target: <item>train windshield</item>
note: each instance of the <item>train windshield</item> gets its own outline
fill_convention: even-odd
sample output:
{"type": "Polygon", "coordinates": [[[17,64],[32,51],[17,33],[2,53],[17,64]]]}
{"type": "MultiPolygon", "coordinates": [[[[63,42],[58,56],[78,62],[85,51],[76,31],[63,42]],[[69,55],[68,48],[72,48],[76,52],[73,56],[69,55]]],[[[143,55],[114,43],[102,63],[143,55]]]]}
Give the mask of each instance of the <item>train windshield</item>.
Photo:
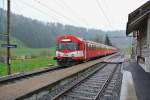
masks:
{"type": "Polygon", "coordinates": [[[57,49],[60,50],[66,50],[64,49],[73,50],[77,50],[78,47],[76,43],[69,42],[71,43],[62,43],[58,44],[58,45],[57,49]]]}

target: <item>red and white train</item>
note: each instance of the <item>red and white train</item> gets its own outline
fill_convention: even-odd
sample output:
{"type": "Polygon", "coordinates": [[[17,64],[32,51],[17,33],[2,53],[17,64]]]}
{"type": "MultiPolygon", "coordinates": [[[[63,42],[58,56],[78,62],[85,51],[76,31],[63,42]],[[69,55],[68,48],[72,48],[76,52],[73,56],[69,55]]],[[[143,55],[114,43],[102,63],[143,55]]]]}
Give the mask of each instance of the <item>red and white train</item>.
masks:
{"type": "Polygon", "coordinates": [[[55,59],[57,60],[58,65],[66,66],[71,64],[80,62],[87,61],[93,58],[104,56],[115,53],[116,51],[117,53],[117,49],[111,46],[108,46],[100,43],[92,42],[94,41],[85,40],[79,37],[73,35],[69,35],[65,34],[67,35],[62,35],[57,37],[56,42],[57,47],[56,50],[56,55],[55,59]]]}

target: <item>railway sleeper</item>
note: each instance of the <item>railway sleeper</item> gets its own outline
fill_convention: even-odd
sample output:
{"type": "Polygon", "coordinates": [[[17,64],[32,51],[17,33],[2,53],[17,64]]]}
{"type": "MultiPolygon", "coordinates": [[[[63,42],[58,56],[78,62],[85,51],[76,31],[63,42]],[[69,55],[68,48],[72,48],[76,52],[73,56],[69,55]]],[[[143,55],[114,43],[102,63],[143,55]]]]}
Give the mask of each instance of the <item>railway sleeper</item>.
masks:
{"type": "Polygon", "coordinates": [[[85,82],[86,85],[90,85],[88,84],[93,85],[97,85],[98,86],[102,84],[102,81],[101,83],[91,82],[85,82]]]}
{"type": "Polygon", "coordinates": [[[86,89],[88,88],[81,88],[83,89],[79,88],[75,88],[71,91],[81,91],[94,92],[98,92],[98,90],[92,88],[86,89]]]}
{"type": "Polygon", "coordinates": [[[114,89],[115,85],[110,85],[112,86],[108,86],[107,89],[110,90],[114,89]]]}
{"type": "Polygon", "coordinates": [[[82,96],[70,95],[63,95],[65,96],[61,98],[58,100],[92,100],[92,98],[90,98],[82,96]],[[68,98],[69,99],[67,99],[67,98],[68,98]]]}
{"type": "Polygon", "coordinates": [[[108,94],[112,94],[113,90],[112,89],[109,89],[105,90],[105,92],[106,96],[108,94]]]}
{"type": "Polygon", "coordinates": [[[107,79],[103,80],[105,79],[100,80],[102,79],[90,79],[85,82],[96,83],[102,83],[107,79]]]}
{"type": "Polygon", "coordinates": [[[90,77],[90,78],[95,77],[103,77],[107,76],[107,74],[102,72],[103,71],[100,71],[96,73],[95,74],[95,75],[90,77]],[[100,73],[102,74],[100,75],[99,73],[100,73]]]}
{"type": "Polygon", "coordinates": [[[90,93],[84,92],[80,93],[82,92],[78,93],[80,92],[71,92],[66,95],[71,95],[80,96],[78,97],[82,96],[90,98],[93,98],[97,95],[94,93],[90,93]]]}
{"type": "Polygon", "coordinates": [[[82,90],[78,91],[80,90],[72,91],[75,93],[82,93],[80,94],[84,93],[94,95],[96,95],[97,91],[93,92],[90,92],[82,90]]]}
{"type": "Polygon", "coordinates": [[[108,74],[106,77],[100,78],[90,78],[90,80],[96,80],[101,79],[98,81],[105,81],[108,76],[108,74]]]}
{"type": "Polygon", "coordinates": [[[90,79],[84,82],[85,84],[86,82],[89,83],[87,82],[92,83],[102,83],[106,80],[102,79],[103,80],[99,79],[96,79],[92,80],[94,79],[90,79]]]}
{"type": "Polygon", "coordinates": [[[111,95],[110,94],[106,94],[105,96],[104,94],[104,97],[98,100],[113,100],[111,95]]]}
{"type": "Polygon", "coordinates": [[[90,84],[89,85],[83,84],[80,86],[86,88],[87,87],[88,88],[92,88],[99,89],[101,85],[97,86],[96,85],[94,86],[90,84]]]}

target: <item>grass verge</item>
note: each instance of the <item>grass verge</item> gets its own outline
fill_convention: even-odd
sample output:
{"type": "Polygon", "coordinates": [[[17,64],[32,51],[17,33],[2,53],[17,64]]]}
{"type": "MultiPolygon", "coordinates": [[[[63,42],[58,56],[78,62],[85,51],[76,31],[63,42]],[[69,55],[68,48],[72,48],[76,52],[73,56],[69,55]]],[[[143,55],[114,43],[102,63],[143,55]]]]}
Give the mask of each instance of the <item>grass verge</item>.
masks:
{"type": "MultiPolygon", "coordinates": [[[[18,49],[13,49],[11,50],[11,54],[13,58],[13,60],[11,62],[11,69],[12,73],[25,72],[36,70],[41,68],[46,67],[50,64],[55,64],[56,62],[53,58],[55,54],[55,48],[42,48],[38,49],[24,48],[16,48],[18,49]],[[23,60],[22,61],[21,56],[27,56],[27,59],[23,60]]],[[[7,74],[7,68],[6,64],[0,62],[0,76],[8,75],[7,74]]]]}

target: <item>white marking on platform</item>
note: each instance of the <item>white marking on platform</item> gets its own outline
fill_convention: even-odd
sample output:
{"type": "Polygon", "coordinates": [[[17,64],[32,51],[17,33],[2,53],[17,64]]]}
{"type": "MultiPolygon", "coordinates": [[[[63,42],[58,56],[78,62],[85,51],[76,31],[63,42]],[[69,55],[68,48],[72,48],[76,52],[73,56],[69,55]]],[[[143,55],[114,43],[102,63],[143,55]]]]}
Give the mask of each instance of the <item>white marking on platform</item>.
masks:
{"type": "Polygon", "coordinates": [[[127,71],[123,71],[123,78],[122,82],[121,91],[120,100],[137,100],[136,92],[135,89],[132,76],[131,72],[127,71]]]}

